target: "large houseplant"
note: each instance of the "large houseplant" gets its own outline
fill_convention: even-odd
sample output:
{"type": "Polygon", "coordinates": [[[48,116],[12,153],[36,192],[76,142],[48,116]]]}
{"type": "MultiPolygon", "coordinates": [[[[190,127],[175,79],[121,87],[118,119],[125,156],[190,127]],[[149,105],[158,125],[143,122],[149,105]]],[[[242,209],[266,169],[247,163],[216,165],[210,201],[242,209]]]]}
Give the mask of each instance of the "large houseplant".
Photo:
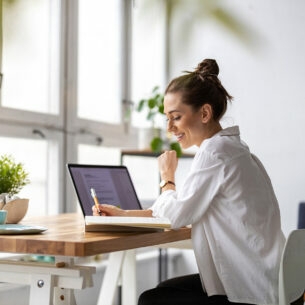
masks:
{"type": "MultiPolygon", "coordinates": [[[[152,90],[150,96],[146,98],[141,99],[138,104],[136,108],[138,112],[146,111],[146,119],[151,122],[151,128],[154,129],[156,128],[155,123],[156,118],[161,115],[164,116],[164,107],[163,103],[164,99],[164,95],[159,92],[159,87],[155,86],[152,90]]],[[[182,153],[181,147],[178,142],[169,141],[171,140],[168,137],[162,138],[162,136],[155,133],[153,137],[150,142],[150,147],[153,152],[159,153],[165,149],[171,149],[176,151],[179,158],[182,153]]]]}
{"type": "Polygon", "coordinates": [[[25,215],[27,211],[29,199],[20,199],[17,195],[25,185],[29,183],[28,173],[25,169],[23,163],[17,163],[12,156],[8,155],[4,155],[0,157],[0,209],[7,210],[8,213],[7,218],[7,223],[16,223],[20,221],[25,215]]]}

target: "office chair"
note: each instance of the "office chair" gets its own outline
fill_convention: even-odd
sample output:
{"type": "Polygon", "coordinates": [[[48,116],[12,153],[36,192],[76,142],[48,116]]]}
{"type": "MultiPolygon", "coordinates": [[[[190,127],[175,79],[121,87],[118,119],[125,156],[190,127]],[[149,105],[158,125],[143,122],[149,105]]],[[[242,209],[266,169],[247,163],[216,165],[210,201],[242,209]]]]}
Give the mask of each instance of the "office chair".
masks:
{"type": "Polygon", "coordinates": [[[300,298],[301,295],[303,295],[305,286],[305,229],[298,229],[291,232],[288,237],[283,251],[280,267],[279,276],[279,305],[288,305],[300,298]]]}
{"type": "Polygon", "coordinates": [[[305,202],[301,202],[299,203],[298,212],[298,217],[297,228],[300,229],[305,229],[305,202]]]}

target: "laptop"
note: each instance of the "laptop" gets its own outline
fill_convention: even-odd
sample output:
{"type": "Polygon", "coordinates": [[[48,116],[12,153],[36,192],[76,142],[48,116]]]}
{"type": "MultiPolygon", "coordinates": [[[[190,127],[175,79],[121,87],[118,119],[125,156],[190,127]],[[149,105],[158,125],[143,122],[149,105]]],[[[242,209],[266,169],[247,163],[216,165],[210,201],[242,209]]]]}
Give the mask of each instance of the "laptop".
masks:
{"type": "Polygon", "coordinates": [[[99,203],[105,203],[117,206],[123,209],[132,210],[137,210],[142,209],[132,181],[130,175],[126,166],[100,165],[74,164],[69,163],[67,166],[71,178],[84,216],[92,216],[92,206],[94,205],[94,201],[91,195],[91,187],[95,190],[99,203]]]}

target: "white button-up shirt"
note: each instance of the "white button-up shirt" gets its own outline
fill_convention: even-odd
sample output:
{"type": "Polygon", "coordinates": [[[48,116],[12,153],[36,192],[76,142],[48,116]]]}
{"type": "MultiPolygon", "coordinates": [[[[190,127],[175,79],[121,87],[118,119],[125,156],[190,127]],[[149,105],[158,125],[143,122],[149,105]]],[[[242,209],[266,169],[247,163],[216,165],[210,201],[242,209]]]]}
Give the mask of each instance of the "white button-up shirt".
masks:
{"type": "Polygon", "coordinates": [[[173,229],[192,224],[192,241],[199,271],[204,289],[208,295],[227,295],[230,301],[257,304],[278,304],[278,279],[279,265],[284,244],[285,238],[281,230],[280,213],[277,200],[270,180],[262,164],[255,156],[251,154],[247,146],[240,140],[238,127],[234,126],[221,131],[211,138],[204,140],[195,156],[189,173],[182,187],[179,191],[166,190],[161,194],[151,208],[153,216],[166,217],[171,220],[173,229]]]}

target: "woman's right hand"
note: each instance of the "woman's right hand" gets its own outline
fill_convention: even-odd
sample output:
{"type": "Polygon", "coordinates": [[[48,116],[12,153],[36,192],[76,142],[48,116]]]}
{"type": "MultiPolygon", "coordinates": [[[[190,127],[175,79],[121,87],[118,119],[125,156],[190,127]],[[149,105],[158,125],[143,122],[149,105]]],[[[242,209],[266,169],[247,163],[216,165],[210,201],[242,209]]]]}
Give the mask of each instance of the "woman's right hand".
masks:
{"type": "Polygon", "coordinates": [[[94,204],[93,208],[92,206],[93,216],[126,216],[126,211],[119,208],[113,205],[105,204],[99,204],[99,212],[94,204]]]}
{"type": "Polygon", "coordinates": [[[175,172],[177,168],[178,162],[176,151],[172,150],[170,151],[166,151],[158,157],[158,164],[161,177],[161,179],[167,180],[174,181],[175,176],[175,172]]]}

